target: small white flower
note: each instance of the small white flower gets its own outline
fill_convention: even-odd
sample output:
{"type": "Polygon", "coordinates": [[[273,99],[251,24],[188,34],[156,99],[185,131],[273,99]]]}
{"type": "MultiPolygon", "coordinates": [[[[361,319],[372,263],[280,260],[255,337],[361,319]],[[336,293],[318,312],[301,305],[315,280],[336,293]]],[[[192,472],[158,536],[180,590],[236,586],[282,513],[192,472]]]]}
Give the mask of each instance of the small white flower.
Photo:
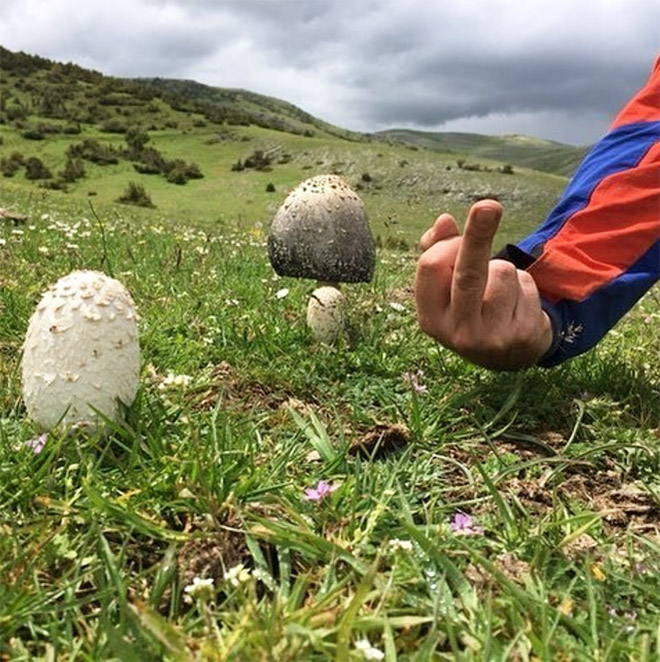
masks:
{"type": "Polygon", "coordinates": [[[6,245],[6,239],[2,238],[0,238],[0,246],[2,246],[6,245]]]}
{"type": "Polygon", "coordinates": [[[172,386],[186,387],[191,383],[192,377],[184,374],[176,375],[174,373],[170,372],[159,385],[158,387],[160,390],[164,390],[172,386]]]}
{"type": "Polygon", "coordinates": [[[185,587],[184,590],[188,602],[192,602],[192,598],[202,598],[202,599],[210,597],[214,588],[214,580],[211,578],[207,578],[193,577],[193,583],[185,587]]]}
{"type": "Polygon", "coordinates": [[[366,639],[362,639],[355,642],[355,649],[359,651],[363,654],[364,659],[368,661],[378,661],[383,660],[385,656],[383,652],[377,648],[373,647],[370,642],[366,639]]]}
{"type": "Polygon", "coordinates": [[[405,311],[405,306],[397,302],[390,302],[389,305],[392,309],[398,312],[402,312],[405,311]]]}
{"type": "Polygon", "coordinates": [[[251,572],[241,563],[239,563],[228,570],[224,575],[224,580],[230,583],[232,586],[236,587],[250,580],[251,572]]]}
{"type": "Polygon", "coordinates": [[[283,288],[279,290],[278,290],[275,295],[277,299],[282,299],[286,297],[289,293],[289,289],[287,288],[283,288]]]}
{"type": "Polygon", "coordinates": [[[390,551],[394,553],[400,551],[409,552],[413,550],[413,543],[409,540],[404,540],[396,538],[389,541],[389,547],[390,551]]]}

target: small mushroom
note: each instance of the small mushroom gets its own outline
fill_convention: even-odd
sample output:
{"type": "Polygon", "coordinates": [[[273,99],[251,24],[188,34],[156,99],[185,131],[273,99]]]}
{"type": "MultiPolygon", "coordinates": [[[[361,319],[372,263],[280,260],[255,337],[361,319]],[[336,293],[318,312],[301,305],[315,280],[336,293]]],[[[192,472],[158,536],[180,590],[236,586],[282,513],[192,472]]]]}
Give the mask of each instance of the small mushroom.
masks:
{"type": "Polygon", "coordinates": [[[95,271],[74,271],[56,282],[43,296],[30,320],[23,348],[22,369],[23,398],[29,417],[42,428],[50,430],[60,423],[65,428],[83,426],[93,430],[99,428],[105,418],[117,422],[121,420],[124,408],[133,402],[138,389],[140,360],[136,311],[130,295],[123,285],[116,280],[95,271]]]}
{"type": "MultiPolygon", "coordinates": [[[[317,287],[328,286],[338,290],[339,283],[369,282],[372,278],[375,265],[375,244],[362,201],[341,177],[334,175],[320,175],[304,181],[288,195],[273,219],[268,239],[268,251],[271,264],[279,275],[317,280],[317,287]]],[[[308,309],[308,321],[310,308],[316,311],[317,305],[311,300],[308,309]]],[[[336,295],[333,300],[338,303],[336,295]]]]}

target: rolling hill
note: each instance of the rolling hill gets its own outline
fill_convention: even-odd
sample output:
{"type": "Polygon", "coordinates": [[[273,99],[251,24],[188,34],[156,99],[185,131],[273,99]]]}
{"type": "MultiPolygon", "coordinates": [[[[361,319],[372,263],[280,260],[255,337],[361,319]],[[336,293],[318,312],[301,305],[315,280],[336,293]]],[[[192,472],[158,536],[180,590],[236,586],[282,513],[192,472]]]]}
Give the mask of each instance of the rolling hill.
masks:
{"type": "Polygon", "coordinates": [[[490,159],[554,174],[571,176],[588,151],[588,147],[578,147],[518,134],[502,136],[491,136],[479,134],[454,132],[442,132],[438,133],[399,129],[393,129],[377,133],[379,137],[409,145],[413,145],[446,153],[455,153],[471,159],[490,159]]]}
{"type": "Polygon", "coordinates": [[[227,225],[263,230],[288,192],[302,180],[320,173],[340,174],[361,194],[375,233],[385,245],[410,246],[439,211],[449,211],[462,220],[470,203],[484,197],[498,198],[508,210],[501,240],[513,239],[536,224],[551,209],[581,153],[577,148],[520,137],[503,139],[469,134],[430,134],[394,131],[380,134],[359,134],[328,124],[288,102],[243,90],[211,87],[194,81],[157,78],[124,79],[0,47],[0,207],[25,207],[25,200],[37,192],[76,213],[89,213],[90,204],[98,214],[127,214],[126,202],[135,205],[131,211],[165,222],[171,219],[212,227],[227,225]]]}

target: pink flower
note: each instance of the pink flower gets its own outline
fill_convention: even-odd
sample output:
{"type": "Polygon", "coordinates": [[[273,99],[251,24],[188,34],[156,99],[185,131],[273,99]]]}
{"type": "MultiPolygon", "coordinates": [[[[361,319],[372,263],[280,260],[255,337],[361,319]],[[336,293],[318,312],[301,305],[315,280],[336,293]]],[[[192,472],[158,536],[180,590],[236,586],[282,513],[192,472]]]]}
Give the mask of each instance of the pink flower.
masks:
{"type": "Polygon", "coordinates": [[[341,485],[337,483],[330,484],[324,480],[320,480],[316,488],[306,488],[304,498],[309,501],[314,501],[318,502],[324,499],[328,495],[335,491],[341,485]]]}
{"type": "Polygon", "coordinates": [[[454,515],[450,523],[450,527],[453,532],[458,535],[482,535],[484,531],[482,527],[474,523],[472,517],[468,514],[458,510],[454,515]]]}
{"type": "Polygon", "coordinates": [[[41,453],[45,446],[48,437],[48,433],[42,433],[39,437],[28,440],[24,442],[25,446],[32,449],[35,455],[41,453]]]}
{"type": "Polygon", "coordinates": [[[409,383],[415,392],[419,394],[423,394],[428,392],[428,387],[421,382],[424,376],[423,370],[419,369],[414,373],[410,372],[406,372],[402,374],[403,380],[409,383]]]}

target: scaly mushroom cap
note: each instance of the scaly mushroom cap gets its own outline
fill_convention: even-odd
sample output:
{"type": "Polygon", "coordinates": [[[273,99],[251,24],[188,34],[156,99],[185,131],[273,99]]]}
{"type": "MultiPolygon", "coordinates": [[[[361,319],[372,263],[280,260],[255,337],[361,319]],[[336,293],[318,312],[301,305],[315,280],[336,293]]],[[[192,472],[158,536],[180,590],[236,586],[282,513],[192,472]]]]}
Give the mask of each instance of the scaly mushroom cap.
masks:
{"type": "Polygon", "coordinates": [[[123,414],[121,405],[131,405],[138,389],[140,363],[136,312],[130,295],[121,283],[100,273],[92,271],[75,271],[57,281],[43,296],[29,323],[24,345],[22,364],[23,397],[29,417],[44,429],[50,430],[60,422],[66,428],[79,424],[94,429],[102,422],[97,411],[111,421],[119,421],[123,414]]]}
{"type": "Polygon", "coordinates": [[[306,278],[329,282],[367,282],[372,279],[375,262],[375,246],[362,201],[343,179],[334,175],[321,175],[305,181],[290,193],[274,217],[268,239],[269,258],[274,269],[279,275],[306,278]]]}

